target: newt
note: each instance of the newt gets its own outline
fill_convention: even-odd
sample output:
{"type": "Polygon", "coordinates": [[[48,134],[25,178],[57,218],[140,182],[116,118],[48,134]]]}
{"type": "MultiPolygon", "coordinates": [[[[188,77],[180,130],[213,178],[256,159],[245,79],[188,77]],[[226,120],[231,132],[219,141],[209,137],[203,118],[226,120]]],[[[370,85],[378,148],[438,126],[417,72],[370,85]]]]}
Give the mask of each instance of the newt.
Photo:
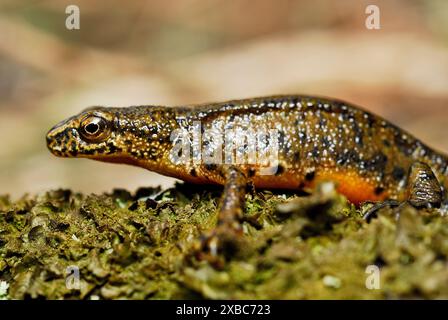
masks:
{"type": "MultiPolygon", "coordinates": [[[[448,187],[448,156],[431,148],[410,134],[382,118],[359,107],[340,100],[320,97],[292,95],[282,95],[175,107],[157,106],[107,107],[91,107],[51,128],[46,137],[48,149],[56,156],[86,158],[107,162],[130,164],[193,183],[224,185],[224,190],[219,204],[218,225],[213,233],[219,237],[207,237],[212,252],[216,254],[218,238],[231,238],[242,233],[239,223],[247,185],[252,184],[255,188],[309,190],[322,181],[334,181],[339,192],[356,205],[366,201],[389,203],[407,202],[418,207],[440,207],[448,187]],[[262,163],[226,161],[225,154],[220,164],[203,161],[173,161],[174,132],[190,132],[200,123],[200,133],[213,132],[215,140],[220,137],[228,143],[244,141],[237,147],[244,153],[261,147],[245,138],[254,132],[272,130],[276,133],[276,166],[272,174],[265,174],[262,163]],[[230,129],[238,129],[239,134],[224,138],[230,129]]],[[[209,140],[203,142],[196,152],[221,154],[223,145],[209,140]]]]}

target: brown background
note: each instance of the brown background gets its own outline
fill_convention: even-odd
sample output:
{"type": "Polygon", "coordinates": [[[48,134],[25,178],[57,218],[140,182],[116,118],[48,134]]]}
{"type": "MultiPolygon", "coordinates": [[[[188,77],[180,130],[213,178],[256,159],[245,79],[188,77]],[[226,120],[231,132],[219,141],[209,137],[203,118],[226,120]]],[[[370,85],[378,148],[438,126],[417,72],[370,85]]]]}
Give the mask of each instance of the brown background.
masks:
{"type": "Polygon", "coordinates": [[[302,93],[332,96],[356,103],[395,122],[434,147],[448,152],[448,1],[441,0],[349,1],[269,1],[265,0],[107,1],[69,0],[31,1],[1,0],[0,9],[0,193],[11,193],[15,198],[26,192],[35,193],[51,188],[63,187],[86,192],[110,191],[114,187],[134,188],[145,185],[170,185],[173,181],[141,169],[86,160],[54,158],[46,149],[44,135],[52,125],[90,105],[186,104],[282,93],[302,93]],[[65,7],[70,4],[79,5],[81,12],[81,29],[70,31],[65,28],[65,7]],[[365,24],[367,4],[377,4],[381,11],[381,30],[366,30],[365,24]]]}

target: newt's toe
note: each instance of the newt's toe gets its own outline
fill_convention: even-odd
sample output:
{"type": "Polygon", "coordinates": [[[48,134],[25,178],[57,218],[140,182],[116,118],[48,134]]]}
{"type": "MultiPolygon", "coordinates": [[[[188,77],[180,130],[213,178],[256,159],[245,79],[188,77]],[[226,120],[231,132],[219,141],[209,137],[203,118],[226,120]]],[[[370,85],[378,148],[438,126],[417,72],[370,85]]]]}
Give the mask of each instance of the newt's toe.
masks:
{"type": "Polygon", "coordinates": [[[216,267],[224,266],[225,261],[229,260],[237,254],[244,241],[243,233],[241,229],[235,230],[235,229],[219,226],[208,234],[202,236],[198,244],[195,249],[195,257],[199,260],[208,262],[216,267]]]}

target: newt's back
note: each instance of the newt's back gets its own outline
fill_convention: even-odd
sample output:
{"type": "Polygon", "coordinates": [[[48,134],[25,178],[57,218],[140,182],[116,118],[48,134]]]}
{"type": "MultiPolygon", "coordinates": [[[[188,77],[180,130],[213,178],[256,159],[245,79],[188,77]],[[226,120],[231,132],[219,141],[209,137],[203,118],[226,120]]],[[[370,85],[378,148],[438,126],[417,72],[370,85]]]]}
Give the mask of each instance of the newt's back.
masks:
{"type": "MultiPolygon", "coordinates": [[[[186,112],[190,118],[201,121],[202,126],[207,129],[222,130],[226,128],[241,128],[254,131],[261,131],[272,128],[278,131],[278,154],[279,166],[275,176],[252,174],[255,186],[270,188],[285,188],[294,189],[312,186],[321,180],[333,180],[339,184],[339,190],[348,196],[352,201],[357,202],[368,199],[377,200],[388,198],[403,199],[409,167],[417,161],[425,162],[432,168],[438,179],[448,188],[448,157],[433,150],[410,134],[381,118],[359,108],[340,101],[312,97],[294,96],[278,96],[235,101],[211,105],[201,105],[186,112]]],[[[243,168],[254,167],[241,165],[243,168]]]]}

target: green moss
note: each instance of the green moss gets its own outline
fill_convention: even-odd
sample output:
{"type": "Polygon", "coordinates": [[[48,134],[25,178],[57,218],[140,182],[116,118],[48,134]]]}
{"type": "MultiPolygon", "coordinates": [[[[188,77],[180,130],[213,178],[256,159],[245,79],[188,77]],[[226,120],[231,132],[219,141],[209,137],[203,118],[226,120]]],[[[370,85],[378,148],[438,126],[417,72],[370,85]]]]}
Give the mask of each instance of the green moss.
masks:
{"type": "Polygon", "coordinates": [[[363,222],[361,211],[350,205],[328,185],[323,185],[311,196],[265,192],[252,192],[247,197],[244,221],[246,245],[219,270],[194,258],[193,249],[201,232],[208,230],[216,223],[216,207],[221,189],[178,185],[170,190],[140,189],[135,195],[123,190],[115,190],[112,194],[96,195],[75,194],[67,190],[52,191],[37,197],[25,197],[13,203],[7,197],[0,197],[0,281],[3,291],[0,298],[99,299],[153,299],[200,298],[251,299],[426,298],[448,298],[448,221],[435,211],[421,210],[405,207],[397,222],[390,209],[384,209],[369,223],[363,222]],[[366,267],[373,264],[380,267],[380,289],[366,289],[366,267]],[[75,266],[79,271],[79,287],[73,288],[65,284],[71,274],[66,268],[75,266]]]}

